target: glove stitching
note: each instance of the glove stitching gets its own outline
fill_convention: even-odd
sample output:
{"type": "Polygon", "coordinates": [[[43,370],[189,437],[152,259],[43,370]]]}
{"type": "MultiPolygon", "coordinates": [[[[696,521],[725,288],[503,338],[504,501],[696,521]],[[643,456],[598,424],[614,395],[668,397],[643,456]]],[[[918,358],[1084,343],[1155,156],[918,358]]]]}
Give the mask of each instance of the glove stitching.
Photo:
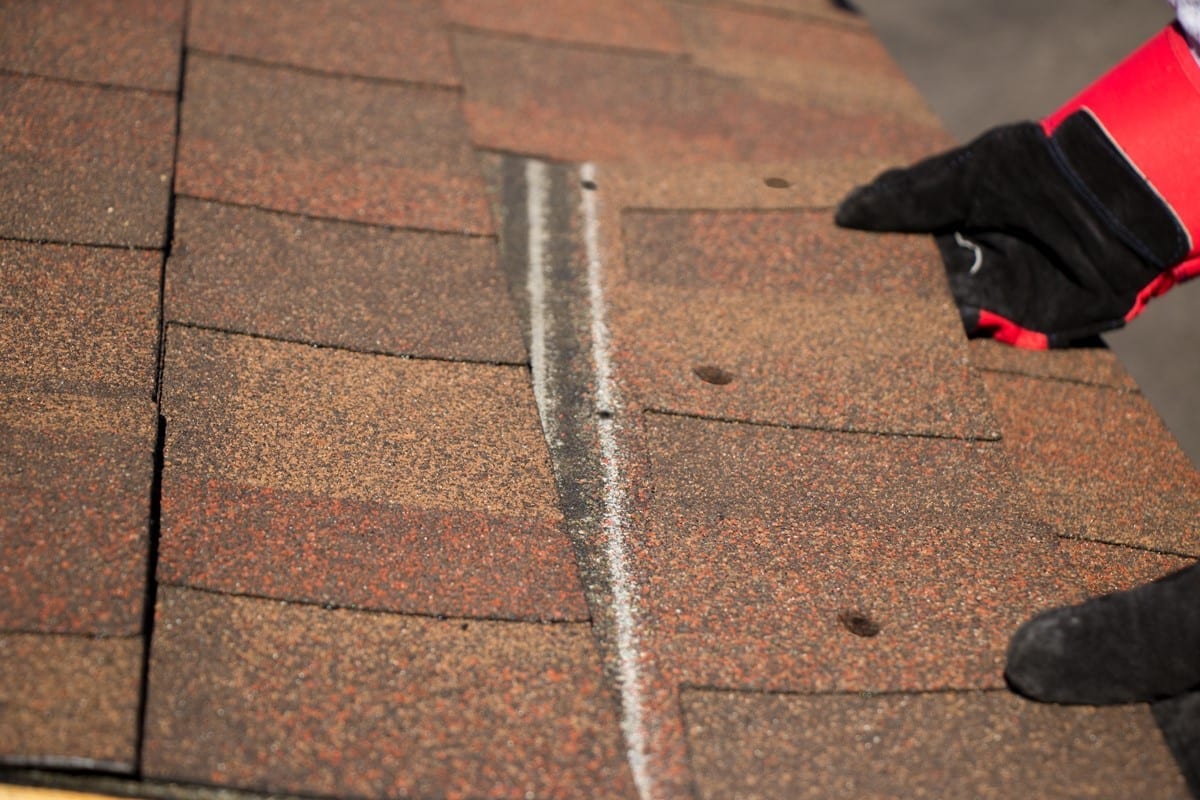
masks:
{"type": "MultiPolygon", "coordinates": [[[[1170,266],[1154,255],[1153,251],[1108,208],[1093,191],[1074,168],[1058,143],[1053,139],[1045,139],[1046,144],[1057,167],[1073,188],[1078,192],[1097,215],[1116,232],[1120,238],[1148,263],[1164,270],[1170,266]]],[[[1177,219],[1172,215],[1172,226],[1174,230],[1174,244],[1177,252],[1186,252],[1186,240],[1177,219]]],[[[1145,181],[1122,157],[1117,163],[1130,175],[1141,181],[1145,181]]]]}

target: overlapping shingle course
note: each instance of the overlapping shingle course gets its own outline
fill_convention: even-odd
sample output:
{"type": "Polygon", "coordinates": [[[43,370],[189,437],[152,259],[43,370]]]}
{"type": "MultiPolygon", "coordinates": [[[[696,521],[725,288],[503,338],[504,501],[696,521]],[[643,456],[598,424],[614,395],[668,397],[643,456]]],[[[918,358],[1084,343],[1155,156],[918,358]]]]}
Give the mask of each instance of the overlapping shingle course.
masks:
{"type": "MultiPolygon", "coordinates": [[[[1144,708],[1095,712],[1033,706],[1004,693],[999,667],[1010,629],[1036,609],[1145,580],[1189,561],[1198,480],[1111,356],[1093,351],[1032,356],[964,342],[928,242],[837,232],[828,211],[850,184],[949,141],[855,15],[823,0],[584,4],[538,8],[464,0],[402,4],[193,0],[181,56],[182,3],[156,17],[136,4],[102,23],[96,3],[73,8],[40,51],[29,44],[43,22],[0,32],[1,166],[3,297],[4,474],[7,608],[0,612],[0,761],[137,773],[152,779],[311,795],[692,796],[962,792],[1102,787],[1169,796],[1183,786],[1144,708]],[[551,289],[584,289],[598,251],[614,381],[626,405],[591,408],[599,377],[565,369],[570,408],[548,402],[544,357],[591,369],[587,294],[537,307],[523,268],[540,253],[551,262],[551,289]],[[603,452],[628,493],[626,584],[612,565],[610,517],[594,477],[574,473],[563,432],[570,412],[615,422],[624,449],[603,452]],[[590,187],[571,163],[557,166],[547,209],[507,186],[530,157],[597,163],[590,187]],[[537,350],[535,316],[565,312],[571,352],[537,350]],[[106,24],[145,51],[116,65],[106,24]],[[159,343],[159,272],[165,257],[165,342],[159,343]],[[1120,737],[1126,759],[1112,759],[1107,738],[1120,737]],[[174,92],[183,78],[179,142],[174,92]]],[[[572,442],[596,450],[593,425],[572,442]]]]}

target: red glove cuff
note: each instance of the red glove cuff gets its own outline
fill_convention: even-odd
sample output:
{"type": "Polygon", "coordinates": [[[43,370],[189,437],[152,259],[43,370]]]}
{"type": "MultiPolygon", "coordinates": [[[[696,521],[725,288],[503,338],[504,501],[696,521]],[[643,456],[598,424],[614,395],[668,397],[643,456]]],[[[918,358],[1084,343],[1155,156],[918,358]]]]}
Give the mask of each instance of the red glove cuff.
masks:
{"type": "Polygon", "coordinates": [[[1190,249],[1183,263],[1170,270],[1171,284],[1200,274],[1200,70],[1179,27],[1173,24],[1162,31],[1041,123],[1049,135],[1065,117],[1078,110],[1087,110],[1101,124],[1109,137],[1172,210],[1188,234],[1190,249]]]}

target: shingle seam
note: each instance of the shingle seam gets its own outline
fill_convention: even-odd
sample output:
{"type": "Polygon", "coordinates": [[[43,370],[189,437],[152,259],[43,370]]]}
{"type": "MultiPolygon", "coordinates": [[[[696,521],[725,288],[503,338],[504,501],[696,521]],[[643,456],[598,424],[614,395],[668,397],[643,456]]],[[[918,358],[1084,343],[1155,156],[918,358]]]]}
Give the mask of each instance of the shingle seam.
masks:
{"type": "Polygon", "coordinates": [[[322,69],[283,61],[276,61],[237,54],[218,52],[188,45],[187,53],[211,59],[333,80],[343,80],[385,86],[414,88],[460,95],[464,91],[461,85],[397,78],[390,78],[322,69]]]}
{"type": "Polygon", "coordinates": [[[682,683],[678,685],[679,696],[688,693],[704,693],[751,696],[766,696],[790,698],[857,698],[867,700],[885,697],[924,696],[941,696],[1008,695],[1012,693],[1007,689],[986,687],[972,688],[939,688],[914,690],[892,689],[876,691],[856,691],[848,690],[824,692],[798,691],[774,689],[761,689],[723,686],[718,684],[682,683]]]}
{"type": "Polygon", "coordinates": [[[1056,537],[1060,540],[1102,545],[1134,552],[1168,556],[1194,560],[1200,559],[1196,553],[1190,553],[1162,548],[1157,548],[1142,546],[1135,543],[1116,542],[1099,538],[1061,533],[1056,533],[1056,537]]]}
{"type": "Polygon", "coordinates": [[[66,638],[82,640],[99,641],[130,640],[143,638],[143,634],[140,630],[127,633],[105,633],[56,630],[45,628],[27,628],[18,626],[0,628],[0,638],[7,636],[37,636],[47,638],[66,638]]]}
{"type": "Polygon", "coordinates": [[[108,242],[103,242],[56,239],[41,237],[25,237],[0,235],[0,241],[39,245],[45,245],[69,247],[84,247],[124,251],[152,252],[161,253],[165,251],[166,246],[133,245],[108,242]]]}
{"type": "MultiPolygon", "coordinates": [[[[76,792],[114,798],[147,798],[153,800],[328,800],[328,795],[305,795],[272,791],[259,791],[172,781],[168,779],[130,778],[125,771],[114,770],[109,773],[99,770],[67,772],[70,767],[59,767],[64,771],[52,772],[39,771],[39,767],[53,769],[56,765],[35,765],[26,763],[9,765],[0,769],[0,783],[35,789],[76,792]]],[[[113,766],[117,762],[96,762],[113,766]]]]}
{"type": "Polygon", "coordinates": [[[858,21],[848,20],[839,20],[823,15],[807,12],[759,5],[751,2],[740,2],[736,0],[685,0],[688,5],[704,6],[727,9],[742,13],[753,14],[780,19],[798,20],[857,33],[872,39],[877,38],[861,15],[857,16],[858,21]]]}
{"type": "Polygon", "coordinates": [[[672,205],[668,206],[651,206],[635,204],[621,207],[621,213],[623,217],[626,213],[663,216],[676,215],[682,216],[699,213],[714,214],[776,214],[806,212],[828,212],[831,216],[830,221],[832,226],[832,213],[837,206],[830,204],[802,204],[783,206],[721,206],[717,207],[672,205]]]}
{"type": "Polygon", "coordinates": [[[31,71],[0,67],[0,76],[22,79],[44,80],[84,88],[89,88],[106,91],[128,92],[166,97],[173,97],[177,94],[175,89],[159,89],[106,82],[66,77],[31,71]]]}
{"type": "Polygon", "coordinates": [[[167,327],[200,331],[275,343],[299,345],[315,349],[338,351],[360,355],[393,358],[406,361],[446,363],[479,366],[506,367],[528,369],[529,361],[510,361],[422,355],[364,348],[358,348],[321,341],[281,336],[246,330],[233,329],[176,319],[167,319],[167,327]]]}
{"type": "Polygon", "coordinates": [[[742,425],[754,427],[867,436],[874,436],[899,439],[928,439],[973,442],[999,442],[1003,438],[1001,434],[957,435],[942,433],[905,430],[892,430],[870,427],[843,426],[799,423],[782,423],[732,417],[685,412],[651,406],[643,406],[643,414],[695,420],[730,425],[742,425]]]}
{"type": "Polygon", "coordinates": [[[497,29],[457,22],[451,22],[445,26],[456,37],[464,35],[526,43],[573,50],[609,54],[652,58],[658,60],[679,62],[689,64],[695,62],[689,53],[681,51],[666,51],[649,48],[560,39],[497,29]]]}
{"type": "MultiPolygon", "coordinates": [[[[76,756],[57,756],[53,755],[39,756],[24,756],[0,755],[0,767],[37,769],[76,770],[85,770],[92,773],[120,775],[128,774],[129,764],[122,762],[104,759],[89,759],[76,756]]],[[[4,775],[0,772],[0,780],[5,779],[4,775]]]]}
{"type": "Polygon", "coordinates": [[[175,197],[228,207],[245,209],[294,218],[318,222],[336,223],[353,226],[377,229],[385,231],[404,232],[464,238],[498,240],[498,234],[464,230],[453,230],[413,226],[397,225],[323,215],[317,215],[276,208],[259,204],[239,202],[187,192],[179,192],[172,195],[175,197]]]}
{"type": "Polygon", "coordinates": [[[329,611],[340,611],[358,614],[388,617],[400,617],[458,623],[489,622],[517,625],[560,626],[592,626],[593,622],[590,614],[583,616],[564,615],[556,618],[540,618],[517,616],[446,614],[388,609],[341,602],[328,602],[275,596],[261,593],[242,591],[233,591],[195,585],[182,581],[160,581],[160,586],[218,597],[233,597],[297,607],[317,608],[329,611]]]}
{"type": "Polygon", "coordinates": [[[178,78],[174,94],[175,104],[170,187],[164,224],[164,249],[159,273],[157,307],[158,321],[153,392],[156,409],[156,425],[151,482],[148,500],[147,541],[145,575],[145,596],[141,629],[144,640],[140,667],[134,752],[134,771],[137,776],[142,776],[147,727],[151,657],[158,599],[158,574],[163,478],[165,463],[166,421],[163,412],[163,384],[165,364],[167,322],[165,316],[166,264],[173,248],[176,199],[182,125],[182,107],[187,71],[187,51],[185,46],[190,9],[190,0],[184,0],[178,49],[178,78]]]}
{"type": "Polygon", "coordinates": [[[1123,394],[1142,394],[1141,388],[1134,386],[1115,386],[1111,383],[1067,376],[1048,375],[1030,370],[1009,369],[987,366],[973,366],[979,372],[986,372],[1001,375],[1010,375],[1049,382],[1053,382],[1084,386],[1114,391],[1123,394]]]}

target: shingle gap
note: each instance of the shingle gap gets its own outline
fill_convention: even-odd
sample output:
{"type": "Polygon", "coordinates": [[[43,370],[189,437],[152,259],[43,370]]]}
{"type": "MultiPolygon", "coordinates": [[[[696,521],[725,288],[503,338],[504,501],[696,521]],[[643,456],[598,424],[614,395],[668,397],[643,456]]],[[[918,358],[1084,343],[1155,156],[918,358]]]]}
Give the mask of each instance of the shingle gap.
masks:
{"type": "Polygon", "coordinates": [[[445,84],[435,82],[383,77],[327,70],[281,61],[276,61],[237,54],[225,53],[192,46],[187,46],[186,52],[224,61],[331,79],[351,81],[379,85],[426,89],[457,94],[463,94],[463,87],[459,85],[445,84]]]}

